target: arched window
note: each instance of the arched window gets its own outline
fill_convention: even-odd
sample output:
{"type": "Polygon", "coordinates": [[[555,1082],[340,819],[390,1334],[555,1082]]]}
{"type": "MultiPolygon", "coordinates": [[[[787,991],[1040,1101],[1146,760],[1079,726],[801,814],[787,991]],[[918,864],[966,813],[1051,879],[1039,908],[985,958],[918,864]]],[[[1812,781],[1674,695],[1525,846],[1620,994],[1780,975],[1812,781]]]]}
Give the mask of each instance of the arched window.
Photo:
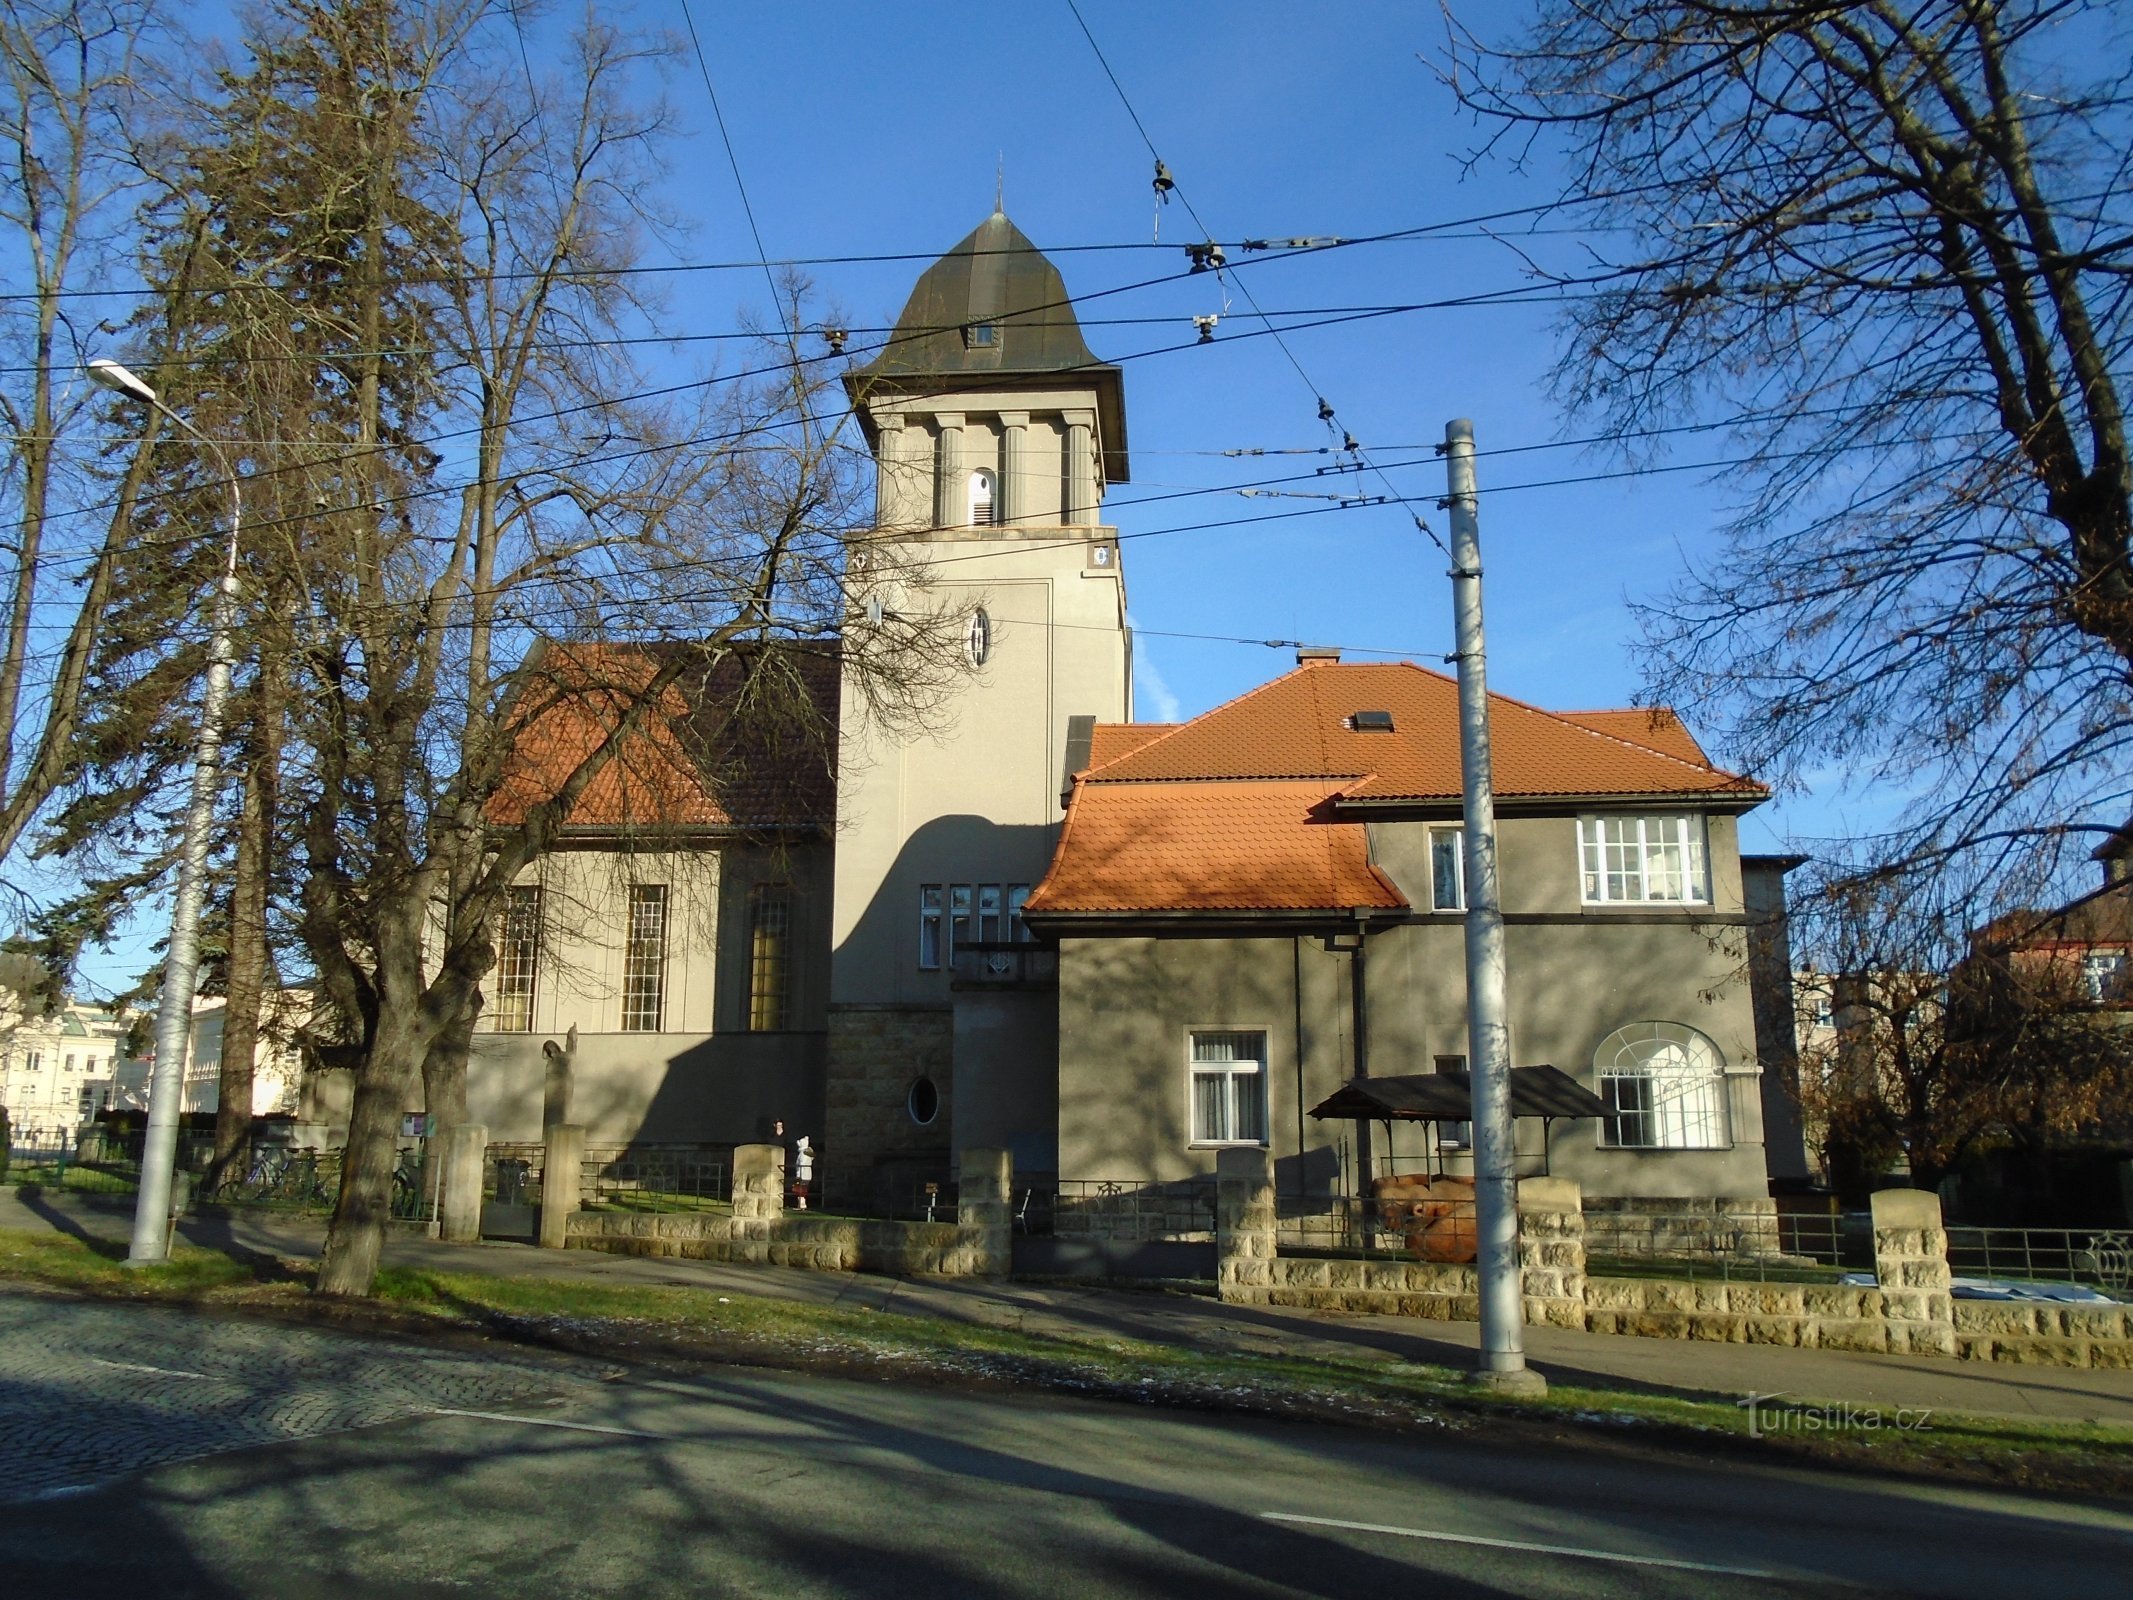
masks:
{"type": "Polygon", "coordinates": [[[1679,1023],[1647,1021],[1621,1027],[1600,1043],[1594,1061],[1598,1092],[1610,1111],[1601,1133],[1603,1146],[1630,1149],[1724,1149],[1730,1144],[1725,1103],[1724,1060],[1714,1043],[1702,1033],[1679,1023]]]}
{"type": "Polygon", "coordinates": [[[987,612],[982,607],[974,610],[969,623],[966,638],[966,651],[973,667],[983,667],[988,660],[992,643],[992,626],[987,612]]]}
{"type": "Polygon", "coordinates": [[[968,524],[972,526],[989,526],[995,523],[996,493],[996,478],[991,470],[979,469],[971,472],[968,482],[968,524]]]}

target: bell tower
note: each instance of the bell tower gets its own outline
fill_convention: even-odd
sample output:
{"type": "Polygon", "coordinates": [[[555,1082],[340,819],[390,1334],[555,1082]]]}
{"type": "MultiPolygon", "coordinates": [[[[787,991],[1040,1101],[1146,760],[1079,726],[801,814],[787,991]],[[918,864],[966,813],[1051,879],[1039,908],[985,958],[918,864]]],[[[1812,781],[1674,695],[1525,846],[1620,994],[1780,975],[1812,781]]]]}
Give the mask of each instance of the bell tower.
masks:
{"type": "Polygon", "coordinates": [[[874,594],[883,614],[946,613],[965,646],[959,676],[916,735],[878,727],[849,681],[843,693],[825,1159],[857,1180],[871,1166],[886,1187],[945,1174],[963,1147],[1009,1147],[1024,1174],[1056,1167],[1057,1002],[1049,953],[1029,943],[1019,915],[1021,899],[1043,877],[1058,837],[1071,721],[1131,719],[1130,646],[1117,533],[1099,520],[1104,493],[1129,475],[1121,372],[1088,350],[1058,269],[998,210],[921,276],[891,337],[872,363],[847,377],[848,392],[876,464],[879,571],[911,573],[909,588],[874,594]]]}

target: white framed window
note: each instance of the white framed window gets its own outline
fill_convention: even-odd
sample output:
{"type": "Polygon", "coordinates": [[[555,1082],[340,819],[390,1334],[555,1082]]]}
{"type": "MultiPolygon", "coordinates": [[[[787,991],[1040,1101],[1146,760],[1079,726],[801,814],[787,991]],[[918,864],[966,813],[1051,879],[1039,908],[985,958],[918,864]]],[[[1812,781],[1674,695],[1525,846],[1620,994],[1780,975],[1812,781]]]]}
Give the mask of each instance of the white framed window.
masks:
{"type": "Polygon", "coordinates": [[[1587,903],[1709,903],[1703,818],[1693,815],[1590,815],[1580,818],[1583,899],[1587,903]]]}
{"type": "Polygon", "coordinates": [[[973,667],[983,667],[988,660],[992,646],[992,625],[988,614],[981,606],[972,613],[966,633],[966,654],[973,667]]]}
{"type": "Polygon", "coordinates": [[[42,1053],[37,1051],[30,1051],[26,1053],[25,1064],[25,1071],[30,1072],[38,1072],[42,1070],[42,1053]]]}
{"type": "MultiPolygon", "coordinates": [[[[1439,1147],[1447,1150],[1471,1148],[1472,1142],[1472,1126],[1470,1121],[1443,1121],[1437,1124],[1439,1147]]],[[[1433,1057],[1433,1071],[1437,1074],[1464,1074],[1467,1070],[1467,1057],[1463,1054],[1451,1055],[1438,1055],[1433,1057]]]]}
{"type": "Polygon", "coordinates": [[[535,885],[515,885],[508,888],[498,930],[495,1024],[496,1031],[525,1032],[533,1028],[541,936],[541,889],[535,885]]]}
{"type": "Polygon", "coordinates": [[[2120,998],[2123,992],[2127,963],[2126,952],[2117,950],[2091,950],[2082,957],[2082,990],[2086,999],[2094,1003],[2120,998]]]}
{"type": "Polygon", "coordinates": [[[1460,911],[1465,909],[1463,875],[1463,830],[1456,827],[1431,827],[1428,832],[1431,909],[1438,911],[1460,911]]]}
{"type": "Polygon", "coordinates": [[[1720,1149],[1730,1147],[1723,1058],[1712,1040],[1696,1030],[1679,1023],[1648,1021],[1629,1024],[1606,1037],[1594,1055],[1598,1094],[1609,1110],[1600,1135],[1603,1147],[1627,1149],[1720,1149]]]}
{"type": "Polygon", "coordinates": [[[918,965],[921,970],[936,970],[942,965],[942,923],[944,886],[939,884],[923,884],[920,889],[920,905],[918,965]]]}
{"type": "Polygon", "coordinates": [[[1191,1143],[1198,1145],[1263,1145],[1266,1141],[1266,1034],[1259,1030],[1194,1031],[1190,1036],[1189,1080],[1191,1143]]]}
{"type": "Polygon", "coordinates": [[[636,884],[629,887],[624,961],[621,1030],[626,1031],[662,1031],[667,950],[668,892],[665,884],[636,884]]]}
{"type": "Polygon", "coordinates": [[[978,469],[970,472],[967,488],[967,523],[971,526],[992,526],[996,521],[997,487],[995,475],[988,469],[978,469]]]}
{"type": "Polygon", "coordinates": [[[957,952],[973,943],[988,944],[1028,941],[1031,937],[1023,919],[1023,910],[1033,888],[1028,883],[921,884],[920,893],[918,965],[921,970],[938,970],[945,964],[953,964],[957,952]]]}

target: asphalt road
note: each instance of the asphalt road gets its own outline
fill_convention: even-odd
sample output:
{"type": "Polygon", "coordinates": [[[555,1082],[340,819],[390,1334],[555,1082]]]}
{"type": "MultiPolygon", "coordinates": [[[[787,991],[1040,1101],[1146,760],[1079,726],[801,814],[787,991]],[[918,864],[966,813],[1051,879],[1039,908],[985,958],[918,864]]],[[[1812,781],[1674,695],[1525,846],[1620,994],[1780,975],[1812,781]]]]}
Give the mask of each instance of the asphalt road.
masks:
{"type": "Polygon", "coordinates": [[[1016,1396],[990,1397],[892,1384],[732,1372],[677,1379],[502,1351],[444,1350],[141,1307],[83,1304],[0,1289],[0,1590],[10,1594],[209,1596],[529,1595],[1300,1596],[1720,1596],[1873,1592],[1988,1596],[2121,1593],[2133,1564],[2133,1516],[2057,1502],[1660,1457],[1569,1441],[1508,1443],[1475,1429],[1396,1435],[1016,1396]]]}

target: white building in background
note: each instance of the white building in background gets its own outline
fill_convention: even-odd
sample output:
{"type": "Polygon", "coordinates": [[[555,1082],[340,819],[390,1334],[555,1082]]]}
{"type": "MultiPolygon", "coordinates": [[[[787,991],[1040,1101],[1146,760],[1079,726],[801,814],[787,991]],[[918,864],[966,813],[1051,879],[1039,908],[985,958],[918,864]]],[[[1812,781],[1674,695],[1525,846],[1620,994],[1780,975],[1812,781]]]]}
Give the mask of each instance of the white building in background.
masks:
{"type": "Polygon", "coordinates": [[[112,1101],[115,1082],[126,1069],[124,1040],[133,1015],[125,1010],[69,1001],[50,1014],[27,1011],[13,990],[0,990],[0,1103],[9,1113],[11,1143],[21,1147],[71,1142],[74,1131],[112,1101]]]}
{"type": "MultiPolygon", "coordinates": [[[[252,1115],[259,1116],[289,1115],[296,1109],[301,1073],[301,1052],[295,1041],[296,1028],[309,1019],[314,998],[309,990],[292,989],[268,993],[263,999],[260,1033],[255,1052],[252,1115]]],[[[211,1113],[217,1110],[227,1000],[219,997],[195,999],[184,1079],[183,1113],[211,1113]]],[[[111,1104],[121,1109],[145,1109],[153,1067],[152,1048],[146,1057],[122,1061],[111,1104]]]]}

